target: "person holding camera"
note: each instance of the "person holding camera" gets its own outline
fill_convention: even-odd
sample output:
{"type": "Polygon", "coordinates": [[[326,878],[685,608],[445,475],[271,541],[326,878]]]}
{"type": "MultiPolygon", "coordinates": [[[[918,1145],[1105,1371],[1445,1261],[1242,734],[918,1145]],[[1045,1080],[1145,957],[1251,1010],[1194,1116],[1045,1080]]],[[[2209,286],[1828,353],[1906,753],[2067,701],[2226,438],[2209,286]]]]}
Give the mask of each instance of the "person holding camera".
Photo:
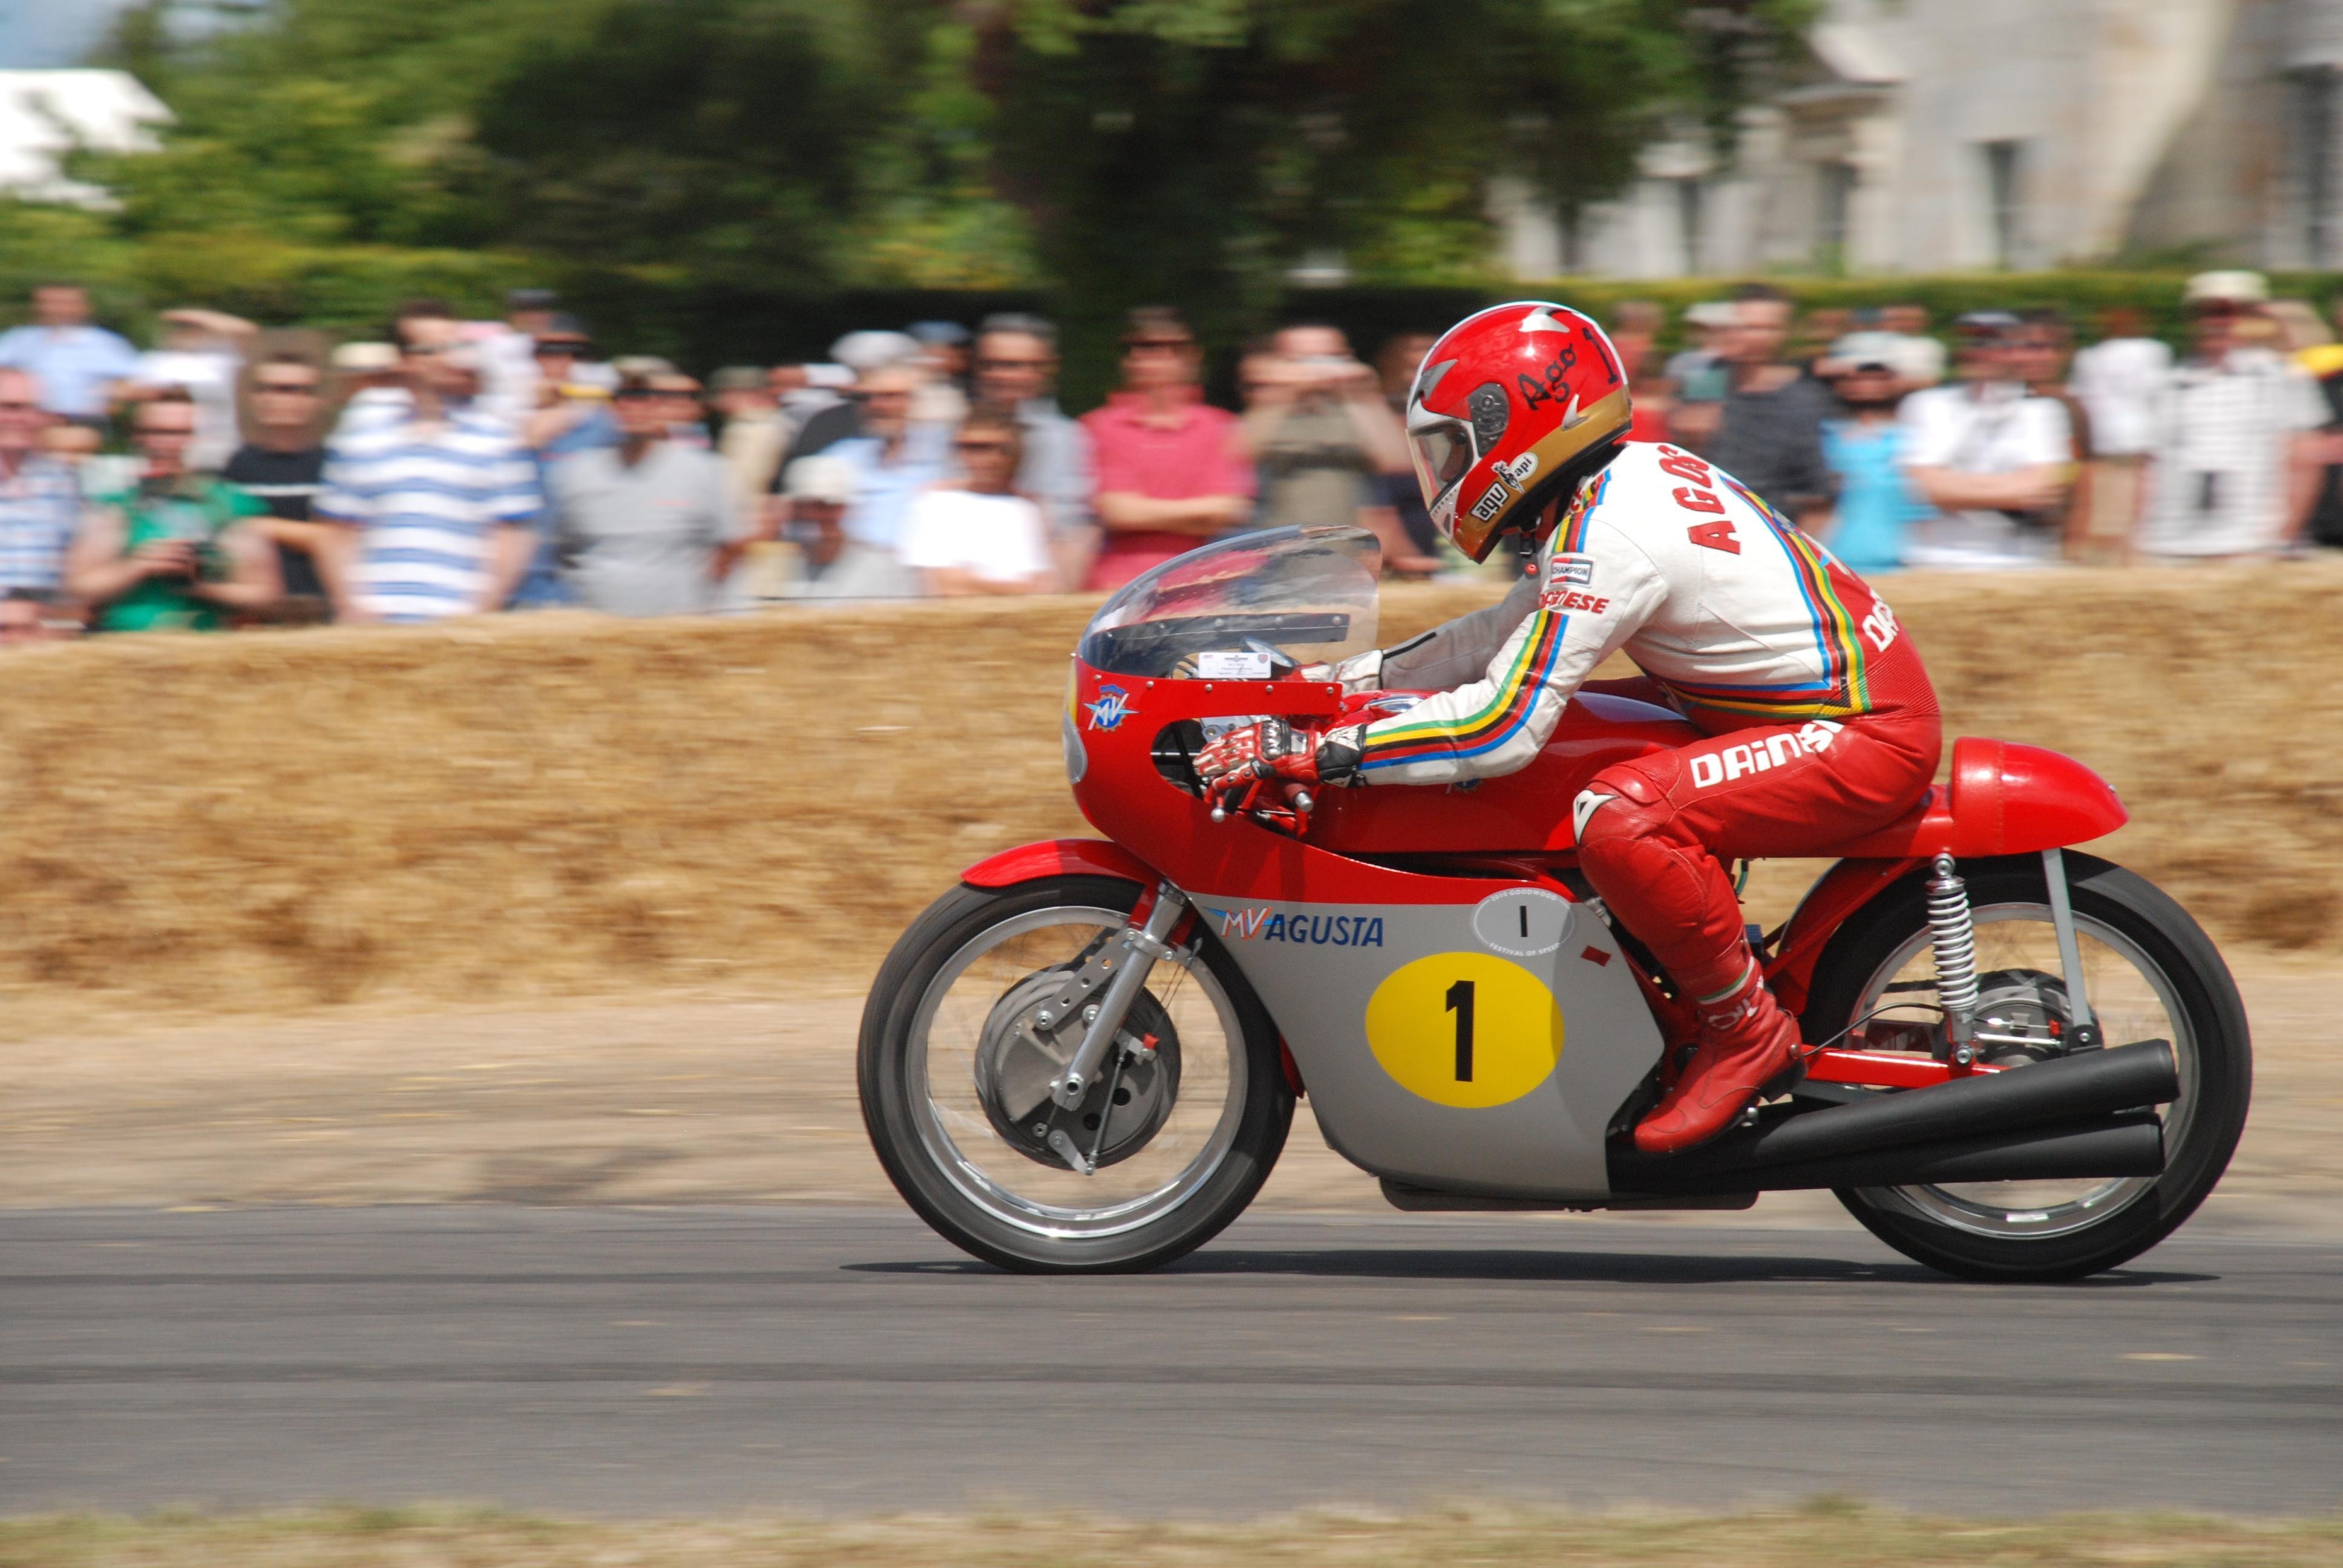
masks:
{"type": "Polygon", "coordinates": [[[236,487],[188,467],[186,456],[197,430],[196,406],[186,390],[171,387],[139,403],[132,415],[134,441],[143,464],[139,478],[129,489],[96,498],[87,511],[65,562],[65,588],[95,608],[96,630],[220,630],[240,611],[257,611],[276,602],[282,591],[277,557],[267,538],[249,520],[267,510],[261,501],[236,487]]]}
{"type": "Polygon", "coordinates": [[[1385,403],[1374,371],[1353,357],[1345,334],[1329,325],[1292,325],[1276,335],[1270,354],[1253,356],[1244,435],[1259,475],[1260,499],[1253,518],[1255,527],[1353,525],[1368,528],[1383,540],[1388,570],[1426,576],[1439,568],[1439,560],[1420,551],[1402,528],[1383,485],[1383,476],[1411,475],[1412,462],[1401,422],[1385,403]]]}

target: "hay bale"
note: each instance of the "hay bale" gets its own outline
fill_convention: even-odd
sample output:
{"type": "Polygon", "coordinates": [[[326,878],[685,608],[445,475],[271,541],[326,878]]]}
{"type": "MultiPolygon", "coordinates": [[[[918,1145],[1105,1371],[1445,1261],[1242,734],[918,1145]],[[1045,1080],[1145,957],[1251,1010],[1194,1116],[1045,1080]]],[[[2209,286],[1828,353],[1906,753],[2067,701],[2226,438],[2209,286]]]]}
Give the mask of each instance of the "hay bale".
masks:
{"type": "MultiPolygon", "coordinates": [[[[618,622],[577,614],[513,617],[427,630],[336,629],[209,638],[134,638],[33,650],[8,659],[0,698],[0,858],[13,871],[0,925],[0,995],[156,1013],[274,1011],[394,995],[465,1000],[678,986],[734,989],[860,982],[903,925],[968,863],[1010,843],[1085,829],[1064,789],[1056,734],[1067,654],[1091,605],[1060,599],[809,610],[734,620],[618,622]]],[[[2137,818],[2109,851],[2167,885],[2227,941],[2333,948],[2343,841],[2332,759],[2339,698],[2323,657],[2343,568],[2324,564],[2176,573],[2072,573],[2021,578],[1906,577],[1889,590],[1900,618],[1929,658],[1956,733],[1995,734],[2074,752],[2116,781],[2137,818]]],[[[1488,588],[1394,589],[1385,602],[1387,639],[1488,600],[1488,588]]]]}

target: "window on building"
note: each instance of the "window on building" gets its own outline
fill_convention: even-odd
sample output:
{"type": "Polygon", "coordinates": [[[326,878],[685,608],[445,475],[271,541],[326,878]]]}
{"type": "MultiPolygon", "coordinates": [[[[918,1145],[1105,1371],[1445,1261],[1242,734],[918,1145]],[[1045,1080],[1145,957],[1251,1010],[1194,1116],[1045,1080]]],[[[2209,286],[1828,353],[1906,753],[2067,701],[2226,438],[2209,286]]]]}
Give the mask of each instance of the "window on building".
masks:
{"type": "Polygon", "coordinates": [[[2022,227],[2021,186],[2023,144],[2014,139],[1983,143],[1992,266],[2007,268],[2019,265],[2024,240],[2022,227]]]}
{"type": "Polygon", "coordinates": [[[1816,247],[1818,263],[1828,272],[1845,271],[1849,238],[1849,214],[1857,179],[1855,167],[1845,162],[1830,161],[1816,165],[1816,247]]]}
{"type": "Polygon", "coordinates": [[[2297,73],[2291,83],[2289,143],[2295,173],[2302,261],[2314,268],[2332,265],[2335,250],[2335,144],[2338,71],[2331,66],[2297,73]]]}
{"type": "Polygon", "coordinates": [[[1701,273],[1704,255],[1703,230],[1704,193],[1702,181],[1696,177],[1679,177],[1668,181],[1674,188],[1677,223],[1684,274],[1693,275],[1701,273]]]}

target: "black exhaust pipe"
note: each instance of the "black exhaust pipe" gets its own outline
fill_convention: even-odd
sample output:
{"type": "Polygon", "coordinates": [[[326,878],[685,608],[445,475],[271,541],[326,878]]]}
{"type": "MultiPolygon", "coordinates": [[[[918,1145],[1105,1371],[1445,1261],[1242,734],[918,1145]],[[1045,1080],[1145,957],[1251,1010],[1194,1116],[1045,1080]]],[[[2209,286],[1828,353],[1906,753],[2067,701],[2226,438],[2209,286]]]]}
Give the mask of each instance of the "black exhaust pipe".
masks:
{"type": "Polygon", "coordinates": [[[2014,1181],[2093,1180],[2159,1175],[2165,1170],[2161,1124],[2153,1112],[2141,1112],[2052,1127],[2004,1131],[1894,1150],[1880,1150],[1764,1167],[1638,1174],[1634,1187],[1621,1184],[1614,1167],[1614,1188],[1617,1196],[1695,1197],[1765,1191],[2014,1181]]]}
{"type": "Polygon", "coordinates": [[[1784,1190],[1803,1186],[1899,1185],[1935,1181],[2042,1180],[2158,1173],[2162,1168],[2161,1141],[2152,1115],[2144,1121],[2120,1114],[2168,1102],[2178,1096],[2177,1064],[2168,1041],[2147,1040],[1809,1111],[1785,1105],[1765,1107],[1755,1127],[1736,1129],[1706,1145],[1673,1155],[1651,1155],[1616,1144],[1608,1154],[1610,1185],[1619,1193],[1784,1190]],[[1933,1161],[1946,1170],[1992,1171],[1992,1174],[1876,1174],[1880,1171],[1910,1171],[1933,1161]],[[2115,1161],[2123,1169],[2073,1169],[2091,1157],[2115,1161]],[[1844,1172],[1833,1180],[1818,1179],[1826,1170],[1844,1172]]]}

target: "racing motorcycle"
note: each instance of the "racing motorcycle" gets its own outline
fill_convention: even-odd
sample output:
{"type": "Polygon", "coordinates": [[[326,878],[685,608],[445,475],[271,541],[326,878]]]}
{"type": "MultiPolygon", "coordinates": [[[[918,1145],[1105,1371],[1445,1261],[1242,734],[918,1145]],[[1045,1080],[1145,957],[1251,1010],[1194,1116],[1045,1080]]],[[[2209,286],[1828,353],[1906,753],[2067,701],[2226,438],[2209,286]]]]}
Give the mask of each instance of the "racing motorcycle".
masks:
{"type": "MultiPolygon", "coordinates": [[[[1529,768],[1468,786],[1307,791],[1264,782],[1231,809],[1207,799],[1192,761],[1211,736],[1265,717],[1320,727],[1405,709],[1410,693],[1347,694],[1327,668],[1376,644],[1377,545],[1363,529],[1320,528],[1253,532],[1184,555],[1132,581],[1099,609],[1075,650],[1061,740],[1079,808],[1104,837],[1027,844],[976,864],[904,932],[876,979],[860,1030],[860,1095],[873,1148],[901,1195],[938,1232],[976,1256],[1021,1271],[1146,1270],[1197,1248],[1245,1210],[1282,1152],[1297,1096],[1310,1096],[1323,1136],[1403,1211],[1745,1209],[1764,1191],[1826,1189],[1887,1245],[1937,1269],[1982,1280],[2069,1280],[2120,1265],[2171,1233],[2214,1188],[2242,1133],[2251,1083],[2247,1021],[2233,980],[2208,937],[2174,900],[2129,870],[2075,849],[2127,820],[2112,787],[2049,749],[1984,739],[1956,740],[1947,779],[1894,825],[1851,838],[1780,928],[1751,930],[1771,986],[1807,1042],[1795,1083],[1703,1147],[1646,1156],[1625,1138],[1692,1033],[1688,1008],[1576,869],[1570,802],[1604,766],[1696,739],[1677,713],[1620,697],[1582,692],[1529,768]]],[[[1762,743],[1723,754],[1725,768],[1773,766],[1762,743]]]]}

